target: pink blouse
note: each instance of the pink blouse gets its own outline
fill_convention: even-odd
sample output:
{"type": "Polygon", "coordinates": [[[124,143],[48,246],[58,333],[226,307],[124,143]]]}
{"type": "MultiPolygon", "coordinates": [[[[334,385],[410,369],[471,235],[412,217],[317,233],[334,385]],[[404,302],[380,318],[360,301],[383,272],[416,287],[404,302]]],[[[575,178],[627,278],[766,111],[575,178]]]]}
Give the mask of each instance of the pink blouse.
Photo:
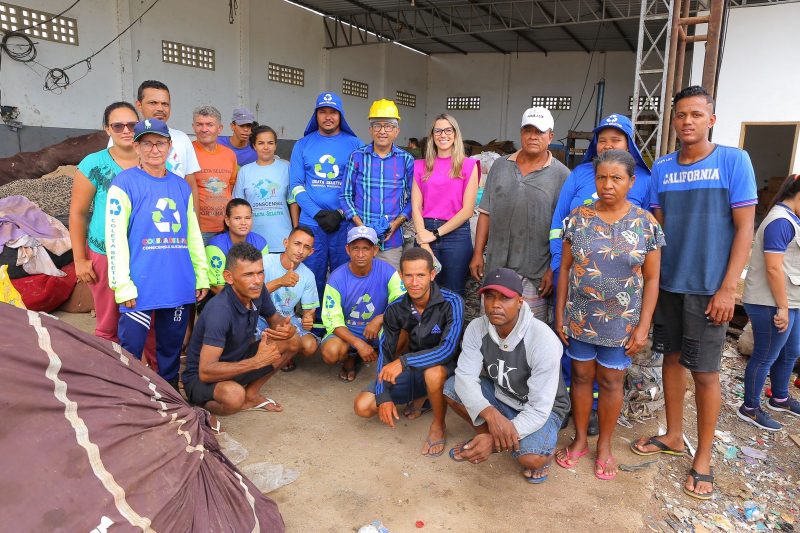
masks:
{"type": "Polygon", "coordinates": [[[425,173],[425,160],[418,160],[414,161],[414,179],[422,194],[423,200],[423,217],[449,220],[462,209],[464,193],[469,183],[469,179],[474,169],[478,165],[478,178],[480,174],[479,160],[471,158],[465,158],[462,166],[461,179],[450,177],[451,157],[443,158],[436,157],[433,171],[426,181],[422,179],[425,173]]]}

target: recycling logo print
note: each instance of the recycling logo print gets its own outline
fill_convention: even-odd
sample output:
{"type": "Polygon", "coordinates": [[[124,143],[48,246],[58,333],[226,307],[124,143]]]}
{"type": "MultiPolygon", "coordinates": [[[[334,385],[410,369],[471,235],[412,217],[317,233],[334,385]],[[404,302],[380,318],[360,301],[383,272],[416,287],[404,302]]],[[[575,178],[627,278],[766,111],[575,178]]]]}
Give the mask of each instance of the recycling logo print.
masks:
{"type": "Polygon", "coordinates": [[[115,198],[111,198],[108,203],[112,206],[109,210],[109,214],[113,216],[118,216],[121,212],[121,205],[119,200],[115,198]]]}
{"type": "Polygon", "coordinates": [[[164,233],[168,233],[171,231],[176,234],[182,228],[180,214],[176,209],[176,202],[170,198],[160,198],[156,203],[156,210],[152,212],[152,219],[159,232],[164,233]]]}
{"type": "Polygon", "coordinates": [[[326,93],[323,97],[323,100],[326,102],[331,102],[333,99],[332,95],[330,93],[326,93]]]}
{"type": "Polygon", "coordinates": [[[369,294],[364,294],[359,299],[354,306],[353,306],[349,315],[351,319],[368,321],[375,315],[375,307],[369,294]]]}
{"type": "Polygon", "coordinates": [[[325,306],[327,309],[331,309],[335,307],[335,303],[334,299],[331,296],[327,295],[329,296],[325,296],[325,306]]]}
{"type": "Polygon", "coordinates": [[[211,259],[211,264],[213,268],[218,269],[222,267],[223,266],[222,259],[218,256],[214,255],[211,259]]]}
{"type": "Polygon", "coordinates": [[[614,123],[618,122],[618,116],[615,114],[613,114],[608,117],[607,118],[605,122],[608,123],[614,123]]]}
{"type": "Polygon", "coordinates": [[[320,157],[319,162],[314,165],[315,174],[320,178],[332,180],[338,177],[339,173],[339,167],[336,163],[335,159],[332,155],[326,154],[320,157]],[[328,170],[323,170],[326,166],[328,170]]]}
{"type": "Polygon", "coordinates": [[[152,125],[149,119],[145,119],[147,120],[144,120],[144,124],[146,128],[146,129],[150,129],[152,126],[152,125]]]}

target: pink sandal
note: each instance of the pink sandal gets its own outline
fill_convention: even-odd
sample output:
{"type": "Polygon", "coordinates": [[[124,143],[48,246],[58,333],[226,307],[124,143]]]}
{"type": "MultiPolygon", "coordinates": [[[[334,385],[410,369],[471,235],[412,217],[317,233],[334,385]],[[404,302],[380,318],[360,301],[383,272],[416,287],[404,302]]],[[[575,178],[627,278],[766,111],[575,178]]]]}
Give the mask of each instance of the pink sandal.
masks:
{"type": "Polygon", "coordinates": [[[579,452],[571,453],[568,447],[564,449],[566,455],[566,459],[560,459],[556,454],[555,460],[557,464],[561,467],[569,470],[573,468],[578,464],[578,460],[590,452],[588,447],[579,452]],[[575,460],[575,463],[571,463],[572,460],[575,460]]]}
{"type": "Polygon", "coordinates": [[[601,480],[611,480],[616,477],[616,473],[610,474],[605,473],[605,469],[609,462],[616,459],[611,454],[605,462],[603,462],[598,459],[595,461],[595,465],[601,467],[601,470],[598,472],[595,468],[595,477],[601,480]]]}

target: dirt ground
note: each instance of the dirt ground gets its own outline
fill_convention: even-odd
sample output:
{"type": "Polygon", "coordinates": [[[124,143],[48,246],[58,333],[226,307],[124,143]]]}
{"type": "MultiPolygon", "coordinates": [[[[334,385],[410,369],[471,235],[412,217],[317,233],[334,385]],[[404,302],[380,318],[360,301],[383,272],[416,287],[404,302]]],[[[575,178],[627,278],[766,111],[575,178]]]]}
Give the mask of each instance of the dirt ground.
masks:
{"type": "MultiPolygon", "coordinates": [[[[432,460],[418,455],[431,420],[430,413],[414,421],[401,420],[396,430],[386,428],[376,420],[361,420],[352,413],[352,400],[372,377],[373,368],[365,367],[352,384],[340,383],[336,371],[317,359],[300,361],[295,372],[278,374],[262,391],[284,405],[284,413],[245,412],[222,419],[223,429],[246,448],[250,455],[240,466],[263,461],[282,464],[300,472],[298,480],[269,494],[278,503],[289,532],[352,532],[378,518],[393,533],[416,531],[416,521],[424,521],[424,531],[493,532],[512,531],[643,531],[662,514],[660,504],[653,496],[656,467],[633,473],[620,472],[615,481],[599,481],[592,475],[592,462],[587,455],[573,472],[552,465],[548,482],[537,487],[524,482],[519,468],[508,454],[497,454],[481,466],[454,462],[446,454],[432,460]]],[[[615,453],[620,463],[635,464],[645,461],[627,450],[629,438],[656,430],[654,421],[630,430],[618,426],[615,453]]],[[[448,448],[472,435],[466,422],[448,413],[448,448]]],[[[93,332],[94,320],[87,314],[56,313],[60,318],[86,331],[93,332]]],[[[561,446],[573,435],[570,427],[560,433],[561,446]]],[[[681,498],[674,487],[667,488],[677,498],[681,498]]]]}

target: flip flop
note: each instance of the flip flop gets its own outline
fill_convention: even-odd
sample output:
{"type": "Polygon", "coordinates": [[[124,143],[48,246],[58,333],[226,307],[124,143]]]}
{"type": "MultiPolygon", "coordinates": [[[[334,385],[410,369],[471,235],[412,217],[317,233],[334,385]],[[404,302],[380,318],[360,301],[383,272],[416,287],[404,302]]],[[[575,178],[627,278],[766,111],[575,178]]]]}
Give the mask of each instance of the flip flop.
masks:
{"type": "Polygon", "coordinates": [[[698,482],[708,482],[712,484],[712,491],[705,494],[699,494],[691,490],[687,489],[685,485],[683,486],[683,490],[687,495],[700,500],[711,500],[714,493],[713,487],[714,483],[713,467],[710,471],[710,474],[699,474],[693,467],[688,474],[693,478],[695,489],[698,482]]]}
{"type": "Polygon", "coordinates": [[[454,455],[462,451],[464,445],[470,441],[465,441],[461,443],[450,449],[449,453],[449,457],[456,462],[464,462],[468,460],[464,458],[458,458],[454,455]]]}
{"type": "Polygon", "coordinates": [[[290,372],[296,370],[297,366],[293,359],[292,361],[283,367],[281,369],[282,372],[290,372]]]}
{"type": "Polygon", "coordinates": [[[352,369],[345,370],[343,364],[339,372],[339,380],[345,383],[350,383],[355,380],[357,375],[360,368],[359,360],[361,361],[360,357],[356,356],[349,355],[348,357],[352,357],[355,359],[355,363],[352,369]]]}
{"type": "Polygon", "coordinates": [[[533,484],[540,484],[545,482],[548,478],[546,471],[550,468],[550,464],[547,464],[539,469],[526,469],[531,472],[531,476],[525,476],[523,471],[523,476],[528,483],[533,484]],[[535,474],[545,474],[545,475],[535,478],[532,476],[535,474]]]}
{"type": "Polygon", "coordinates": [[[215,426],[210,426],[211,429],[218,435],[222,433],[221,428],[221,423],[219,419],[218,418],[215,426]]]}
{"type": "Polygon", "coordinates": [[[595,478],[602,480],[611,480],[616,477],[616,473],[610,474],[606,474],[604,470],[610,461],[615,459],[611,454],[605,462],[603,462],[598,459],[595,460],[595,466],[601,467],[601,471],[598,472],[595,468],[595,478]]]}
{"type": "Polygon", "coordinates": [[[274,405],[280,407],[277,402],[270,398],[266,398],[266,400],[252,407],[244,410],[247,411],[274,412],[282,412],[280,411],[268,410],[264,408],[268,405],[274,405]]]}
{"type": "MultiPolygon", "coordinates": [[[[446,437],[436,441],[431,441],[430,438],[425,439],[430,451],[430,448],[435,446],[442,445],[442,449],[438,452],[434,453],[426,453],[421,455],[431,458],[439,457],[444,453],[446,441],[446,437]]],[[[451,458],[455,459],[451,454],[451,458]]]]}
{"type": "Polygon", "coordinates": [[[589,448],[587,447],[579,452],[571,453],[568,447],[564,449],[566,453],[566,459],[560,459],[556,453],[555,459],[556,463],[561,467],[569,470],[574,468],[578,465],[578,460],[589,453],[589,448]],[[574,458],[575,462],[571,463],[574,458]]]}
{"type": "Polygon", "coordinates": [[[632,441],[630,445],[631,452],[641,456],[648,456],[660,454],[665,454],[675,456],[684,456],[686,451],[672,449],[661,441],[656,436],[652,436],[645,444],[644,442],[643,446],[653,445],[659,449],[656,451],[648,452],[644,452],[638,449],[637,445],[638,441],[632,441]]]}

